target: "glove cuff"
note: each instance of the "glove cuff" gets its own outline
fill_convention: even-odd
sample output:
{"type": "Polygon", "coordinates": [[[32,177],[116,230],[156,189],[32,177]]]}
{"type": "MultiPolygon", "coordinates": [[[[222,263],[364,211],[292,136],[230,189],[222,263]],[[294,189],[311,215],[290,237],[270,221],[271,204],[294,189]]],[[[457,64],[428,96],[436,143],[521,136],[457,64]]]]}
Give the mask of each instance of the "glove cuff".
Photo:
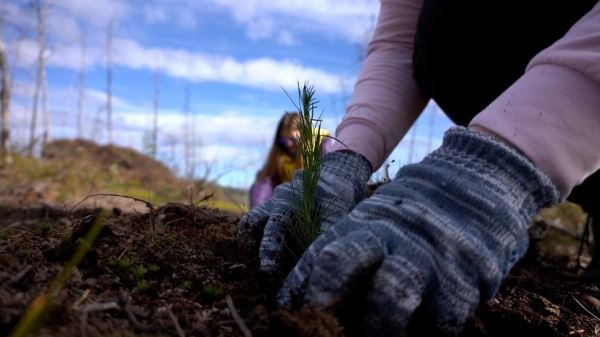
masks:
{"type": "Polygon", "coordinates": [[[336,151],[324,154],[322,165],[322,174],[336,176],[345,182],[350,183],[354,186],[359,186],[363,189],[372,173],[372,168],[370,162],[363,156],[355,152],[343,151],[336,151]]]}
{"type": "Polygon", "coordinates": [[[456,166],[457,180],[463,173],[467,177],[474,175],[480,179],[492,193],[498,193],[505,198],[509,198],[509,203],[519,207],[525,217],[531,218],[542,208],[551,206],[559,202],[560,198],[559,192],[548,176],[537,167],[524,155],[513,148],[488,135],[462,127],[454,127],[445,132],[442,146],[424,159],[424,163],[428,162],[434,165],[447,165],[456,166]]]}

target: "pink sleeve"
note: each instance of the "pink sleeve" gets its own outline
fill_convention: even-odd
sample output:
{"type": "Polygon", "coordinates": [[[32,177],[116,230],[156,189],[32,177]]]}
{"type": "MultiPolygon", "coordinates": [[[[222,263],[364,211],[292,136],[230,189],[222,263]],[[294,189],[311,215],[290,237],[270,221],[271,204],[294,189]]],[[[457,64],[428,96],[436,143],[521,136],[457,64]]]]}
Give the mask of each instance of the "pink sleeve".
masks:
{"type": "Polygon", "coordinates": [[[362,155],[370,161],[374,170],[378,169],[408,130],[423,109],[427,101],[413,77],[412,59],[414,38],[422,0],[382,0],[377,26],[372,40],[369,45],[367,55],[353,93],[352,99],[345,116],[336,131],[336,137],[341,143],[336,142],[333,150],[349,149],[362,155]]]}
{"type": "Polygon", "coordinates": [[[595,7],[575,24],[566,35],[534,57],[530,62],[524,75],[472,120],[471,124],[483,127],[497,134],[520,150],[545,172],[558,187],[563,198],[567,197],[573,187],[600,168],[600,2],[595,7]]]}
{"type": "Polygon", "coordinates": [[[251,186],[249,195],[250,197],[250,209],[257,207],[269,200],[272,196],[273,192],[273,187],[270,178],[266,178],[256,182],[251,186]]]}

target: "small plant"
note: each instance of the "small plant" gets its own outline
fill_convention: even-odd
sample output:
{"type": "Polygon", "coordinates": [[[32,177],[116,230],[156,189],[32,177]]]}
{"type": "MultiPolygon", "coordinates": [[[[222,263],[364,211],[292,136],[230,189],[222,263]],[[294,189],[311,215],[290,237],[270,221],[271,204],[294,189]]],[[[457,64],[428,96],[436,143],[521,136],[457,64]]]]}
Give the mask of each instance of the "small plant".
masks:
{"type": "Polygon", "coordinates": [[[136,290],[140,292],[145,292],[149,290],[150,288],[150,287],[149,283],[145,280],[138,280],[136,284],[136,290]]]}
{"type": "Polygon", "coordinates": [[[155,273],[159,271],[160,269],[160,267],[156,264],[149,264],[148,267],[148,271],[151,273],[155,273]]]}
{"type": "Polygon", "coordinates": [[[133,273],[133,275],[136,280],[143,280],[148,270],[142,266],[137,266],[139,267],[136,267],[133,273]]]}
{"type": "Polygon", "coordinates": [[[42,222],[38,224],[38,229],[41,235],[43,236],[47,236],[52,232],[52,228],[51,224],[47,221],[42,221],[42,222]]]}
{"type": "Polygon", "coordinates": [[[102,229],[106,219],[106,215],[103,211],[81,241],[79,240],[78,245],[74,253],[59,274],[54,280],[47,291],[35,298],[17,324],[11,335],[13,337],[24,337],[32,334],[39,326],[44,316],[57,299],[59,294],[72,274],[74,269],[79,265],[89,250],[102,229]]]}
{"type": "Polygon", "coordinates": [[[10,229],[7,228],[5,229],[0,230],[0,240],[6,240],[10,237],[12,233],[10,229]]]}
{"type": "Polygon", "coordinates": [[[32,256],[33,252],[31,249],[27,248],[22,248],[18,251],[18,255],[22,258],[30,258],[32,256]]]}
{"type": "Polygon", "coordinates": [[[299,152],[302,157],[303,167],[303,173],[302,186],[293,186],[295,198],[291,201],[295,220],[287,230],[289,239],[288,247],[294,257],[298,258],[304,251],[317,237],[320,233],[320,224],[323,217],[323,213],[316,203],[317,184],[319,179],[322,159],[321,146],[324,137],[321,131],[321,116],[315,118],[314,113],[318,103],[314,96],[315,92],[314,87],[305,83],[301,89],[298,83],[298,94],[299,106],[295,104],[300,116],[298,127],[300,133],[299,152]]]}
{"type": "Polygon", "coordinates": [[[127,258],[124,258],[118,261],[118,266],[123,269],[128,269],[132,266],[132,262],[131,260],[127,258]]]}
{"type": "Polygon", "coordinates": [[[203,294],[209,298],[214,299],[221,297],[223,295],[224,291],[222,288],[216,285],[212,284],[205,284],[203,288],[203,294]]]}
{"type": "Polygon", "coordinates": [[[192,282],[188,280],[185,280],[180,286],[183,291],[187,291],[191,290],[192,282]]]}
{"type": "Polygon", "coordinates": [[[118,265],[118,261],[113,257],[109,257],[107,263],[109,267],[117,267],[118,265]]]}

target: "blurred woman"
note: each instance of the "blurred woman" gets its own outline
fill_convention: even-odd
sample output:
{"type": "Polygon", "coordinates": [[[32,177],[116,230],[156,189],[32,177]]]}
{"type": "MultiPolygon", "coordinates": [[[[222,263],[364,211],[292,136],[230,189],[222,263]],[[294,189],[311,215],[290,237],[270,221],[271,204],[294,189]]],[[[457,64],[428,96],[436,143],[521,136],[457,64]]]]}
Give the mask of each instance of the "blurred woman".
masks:
{"type": "MultiPolygon", "coordinates": [[[[250,189],[250,209],[262,204],[271,198],[274,188],[279,184],[290,181],[295,170],[303,167],[302,163],[302,159],[298,152],[300,135],[298,124],[300,120],[300,114],[296,112],[286,112],[281,118],[278,123],[272,144],[268,155],[266,161],[263,166],[258,172],[254,182],[250,189]]],[[[323,138],[323,143],[321,148],[323,153],[329,152],[333,142],[328,138],[323,138]]],[[[326,130],[321,129],[321,135],[329,135],[326,130]]]]}

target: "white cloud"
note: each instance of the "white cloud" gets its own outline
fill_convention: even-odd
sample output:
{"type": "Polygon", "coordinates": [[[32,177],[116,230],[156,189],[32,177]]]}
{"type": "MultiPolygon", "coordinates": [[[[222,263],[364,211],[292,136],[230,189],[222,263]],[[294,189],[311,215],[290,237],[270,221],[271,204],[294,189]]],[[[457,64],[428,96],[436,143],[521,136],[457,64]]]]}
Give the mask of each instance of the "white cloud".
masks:
{"type": "Polygon", "coordinates": [[[340,80],[338,75],[329,73],[323,70],[304,66],[297,62],[290,60],[276,60],[269,58],[259,58],[247,60],[238,60],[231,57],[194,53],[179,49],[155,48],[145,48],[133,40],[123,39],[115,39],[115,63],[137,69],[153,69],[157,63],[161,65],[162,70],[168,75],[193,81],[210,81],[234,84],[270,90],[280,90],[281,86],[288,87],[296,86],[297,81],[303,82],[307,80],[318,85],[317,89],[325,93],[332,93],[340,91],[340,80]]]}
{"type": "Polygon", "coordinates": [[[257,18],[257,19],[247,23],[247,33],[248,37],[252,40],[256,40],[265,39],[273,35],[275,30],[275,24],[272,19],[266,18],[257,18]]]}
{"type": "Polygon", "coordinates": [[[294,37],[290,31],[286,30],[281,30],[283,31],[280,31],[277,37],[277,42],[282,45],[286,46],[290,46],[295,44],[296,42],[294,37]]]}
{"type": "Polygon", "coordinates": [[[157,7],[158,6],[148,5],[150,6],[145,6],[143,9],[144,18],[145,18],[147,22],[152,23],[161,23],[166,21],[168,17],[168,16],[167,12],[165,8],[157,7]]]}
{"type": "Polygon", "coordinates": [[[265,38],[282,29],[291,29],[295,32],[327,33],[341,36],[353,42],[363,42],[365,32],[372,28],[372,20],[378,13],[379,1],[373,0],[282,0],[278,1],[264,0],[212,0],[219,6],[228,10],[236,20],[247,26],[249,36],[256,36],[256,27],[264,27],[269,28],[262,32],[265,38]]]}
{"type": "MultiPolygon", "coordinates": [[[[281,115],[275,114],[264,116],[250,115],[246,113],[230,111],[216,115],[210,115],[200,114],[194,117],[195,133],[201,137],[201,143],[206,146],[211,145],[225,144],[231,146],[263,146],[271,141],[272,134],[281,115]]],[[[182,138],[182,130],[183,126],[189,123],[181,112],[171,111],[162,111],[159,117],[160,129],[160,133],[165,134],[175,134],[182,138]]],[[[143,114],[143,108],[130,107],[118,113],[120,119],[123,124],[132,127],[144,128],[147,124],[148,114],[143,114]]]]}
{"type": "Polygon", "coordinates": [[[184,7],[185,8],[177,8],[175,15],[175,19],[174,23],[178,26],[182,28],[189,28],[187,29],[195,28],[198,24],[198,16],[193,12],[184,7]]]}
{"type": "MultiPolygon", "coordinates": [[[[134,69],[154,70],[159,63],[162,71],[169,76],[197,82],[208,81],[233,84],[269,90],[278,90],[282,87],[295,87],[297,82],[308,81],[315,84],[318,91],[325,93],[336,93],[342,90],[340,86],[340,76],[317,68],[307,67],[294,60],[276,60],[269,58],[258,58],[246,60],[239,60],[229,57],[196,53],[180,49],[158,48],[147,48],[130,39],[114,39],[113,59],[114,64],[134,69]]],[[[81,47],[77,44],[56,44],[50,51],[47,61],[47,65],[66,68],[72,70],[79,70],[81,53],[81,47]]],[[[35,62],[38,48],[35,40],[23,40],[21,44],[21,55],[20,66],[32,66],[35,62]]],[[[105,60],[105,52],[100,46],[86,48],[86,65],[91,66],[104,66],[105,60]]]]}
{"type": "Polygon", "coordinates": [[[5,19],[8,24],[18,28],[27,30],[36,26],[36,18],[31,11],[27,12],[28,8],[24,8],[20,7],[16,4],[7,2],[8,1],[2,1],[0,4],[0,10],[3,14],[3,19],[5,19]]]}
{"type": "Polygon", "coordinates": [[[82,33],[80,27],[78,23],[73,17],[69,15],[65,15],[63,11],[53,11],[48,15],[47,22],[47,35],[52,38],[59,42],[69,43],[73,43],[77,42],[81,40],[82,33]]]}
{"type": "Polygon", "coordinates": [[[379,8],[379,0],[242,0],[172,0],[168,2],[155,0],[146,2],[144,12],[147,21],[151,23],[157,22],[154,15],[148,15],[145,11],[156,12],[161,11],[161,20],[163,15],[169,16],[171,21],[180,26],[195,27],[204,19],[218,14],[218,10],[225,11],[238,23],[245,27],[247,36],[253,40],[274,38],[283,42],[290,42],[286,39],[287,33],[280,33],[287,30],[294,35],[301,33],[326,34],[343,38],[354,43],[364,43],[365,32],[373,28],[373,19],[377,16],[379,8]]]}
{"type": "Polygon", "coordinates": [[[112,21],[117,21],[125,17],[130,13],[131,9],[129,5],[126,1],[120,0],[85,1],[79,0],[61,0],[53,2],[53,6],[55,6],[59,9],[79,19],[98,27],[105,27],[112,21]]]}

